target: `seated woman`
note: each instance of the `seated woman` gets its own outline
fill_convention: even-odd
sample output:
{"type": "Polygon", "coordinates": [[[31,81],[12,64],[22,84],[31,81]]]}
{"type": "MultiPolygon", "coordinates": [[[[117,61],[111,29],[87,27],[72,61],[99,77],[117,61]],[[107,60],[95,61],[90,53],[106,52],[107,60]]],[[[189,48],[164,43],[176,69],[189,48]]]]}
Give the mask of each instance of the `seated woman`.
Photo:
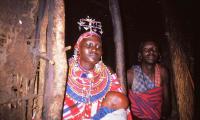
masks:
{"type": "Polygon", "coordinates": [[[101,107],[98,111],[97,114],[94,115],[93,120],[112,120],[110,119],[119,120],[127,120],[127,116],[126,109],[127,109],[129,104],[128,99],[124,94],[119,92],[113,91],[109,91],[106,95],[106,96],[102,102],[102,106],[101,107]]]}

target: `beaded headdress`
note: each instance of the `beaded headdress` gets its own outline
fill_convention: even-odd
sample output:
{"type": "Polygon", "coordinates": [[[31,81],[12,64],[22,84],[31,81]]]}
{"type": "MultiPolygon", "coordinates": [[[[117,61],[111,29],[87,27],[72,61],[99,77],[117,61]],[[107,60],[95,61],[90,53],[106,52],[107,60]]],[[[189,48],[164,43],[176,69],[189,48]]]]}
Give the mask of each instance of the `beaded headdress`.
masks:
{"type": "MultiPolygon", "coordinates": [[[[100,38],[101,40],[101,36],[98,34],[103,34],[103,32],[101,22],[97,21],[96,20],[91,18],[88,15],[87,18],[83,19],[85,18],[83,18],[79,20],[81,21],[77,22],[79,26],[79,30],[81,30],[81,28],[82,28],[87,31],[80,35],[75,45],[74,53],[73,57],[78,64],[78,56],[79,58],[78,53],[80,44],[83,39],[86,38],[93,36],[96,36],[100,38]]],[[[95,65],[98,70],[99,68],[99,64],[97,64],[95,65]]],[[[102,58],[101,56],[101,61],[99,62],[102,62],[102,58]]]]}
{"type": "Polygon", "coordinates": [[[92,32],[103,34],[103,32],[101,22],[97,21],[96,20],[91,18],[88,16],[86,17],[88,18],[83,19],[83,18],[79,20],[81,21],[77,22],[79,25],[79,30],[81,30],[81,28],[82,28],[87,31],[88,29],[91,33],[92,32]]]}
{"type": "Polygon", "coordinates": [[[85,18],[80,19],[78,22],[77,22],[79,26],[79,30],[81,30],[81,28],[82,28],[88,32],[86,32],[80,35],[75,46],[75,50],[74,53],[75,51],[74,55],[78,54],[77,53],[78,50],[79,52],[79,45],[81,41],[85,38],[87,38],[94,35],[100,38],[102,37],[98,34],[103,34],[103,32],[101,22],[97,21],[96,20],[91,18],[88,16],[85,18]]]}

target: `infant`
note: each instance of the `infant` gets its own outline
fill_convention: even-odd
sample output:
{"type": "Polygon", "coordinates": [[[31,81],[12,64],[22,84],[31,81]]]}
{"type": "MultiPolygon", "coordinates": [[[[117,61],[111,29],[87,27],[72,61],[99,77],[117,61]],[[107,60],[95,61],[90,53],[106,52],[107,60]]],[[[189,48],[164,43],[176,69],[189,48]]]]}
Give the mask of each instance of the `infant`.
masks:
{"type": "Polygon", "coordinates": [[[127,109],[129,105],[128,98],[122,93],[114,91],[109,91],[106,95],[102,102],[102,106],[101,107],[98,111],[93,117],[93,120],[109,120],[113,119],[118,120],[127,120],[127,114],[126,109],[127,109]]]}

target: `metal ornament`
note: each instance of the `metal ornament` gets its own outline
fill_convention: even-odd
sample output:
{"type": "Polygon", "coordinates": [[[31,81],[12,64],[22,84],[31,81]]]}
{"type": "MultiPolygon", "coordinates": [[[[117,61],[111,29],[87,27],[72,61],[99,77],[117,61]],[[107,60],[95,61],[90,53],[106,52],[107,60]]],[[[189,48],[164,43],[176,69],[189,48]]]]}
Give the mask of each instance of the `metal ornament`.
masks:
{"type": "Polygon", "coordinates": [[[96,19],[93,19],[88,16],[86,17],[88,18],[83,19],[83,18],[79,20],[81,21],[77,22],[79,25],[79,30],[81,30],[81,28],[82,28],[87,31],[90,30],[88,31],[93,32],[103,34],[103,32],[101,22],[97,21],[94,20],[96,19]]]}

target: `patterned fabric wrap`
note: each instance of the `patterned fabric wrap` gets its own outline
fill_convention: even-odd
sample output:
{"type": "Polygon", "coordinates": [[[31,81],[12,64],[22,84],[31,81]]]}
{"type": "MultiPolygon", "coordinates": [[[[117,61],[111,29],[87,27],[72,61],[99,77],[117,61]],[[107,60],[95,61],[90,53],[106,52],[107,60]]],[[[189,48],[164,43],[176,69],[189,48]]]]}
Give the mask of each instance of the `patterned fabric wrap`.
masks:
{"type": "Polygon", "coordinates": [[[155,74],[155,81],[152,81],[146,74],[142,72],[141,67],[138,65],[134,66],[132,68],[134,72],[134,79],[133,77],[134,81],[133,79],[132,89],[134,92],[138,92],[138,93],[147,91],[148,90],[155,88],[155,87],[159,87],[160,85],[160,74],[159,65],[156,65],[155,70],[156,71],[155,74]]]}
{"type": "Polygon", "coordinates": [[[133,114],[139,118],[146,120],[159,120],[161,115],[162,96],[162,88],[160,85],[160,69],[159,65],[156,65],[155,70],[155,82],[154,82],[147,76],[142,71],[140,67],[138,66],[134,66],[134,77],[135,82],[133,83],[132,90],[129,90],[129,98],[131,102],[131,110],[133,114]]]}
{"type": "Polygon", "coordinates": [[[69,61],[69,65],[68,80],[67,84],[65,100],[64,102],[63,117],[64,120],[87,120],[91,119],[91,117],[95,115],[98,109],[100,109],[101,103],[103,99],[108,91],[117,91],[122,92],[121,86],[115,74],[111,74],[109,70],[103,63],[104,62],[99,62],[98,65],[100,69],[96,69],[92,71],[87,71],[80,67],[82,66],[77,66],[77,64],[73,57],[69,61]]]}

